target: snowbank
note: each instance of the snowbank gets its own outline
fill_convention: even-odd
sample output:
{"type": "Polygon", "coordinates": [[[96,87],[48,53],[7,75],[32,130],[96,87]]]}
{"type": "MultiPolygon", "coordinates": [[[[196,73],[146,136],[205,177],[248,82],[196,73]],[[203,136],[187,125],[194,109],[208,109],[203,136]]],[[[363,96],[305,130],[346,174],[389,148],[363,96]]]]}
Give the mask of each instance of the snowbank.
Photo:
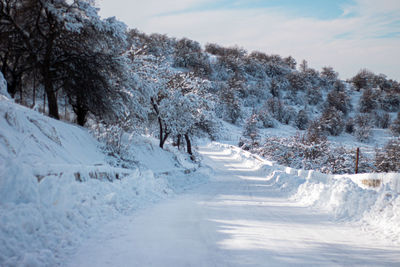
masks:
{"type": "Polygon", "coordinates": [[[311,170],[300,170],[278,165],[272,162],[263,159],[257,156],[233,146],[221,145],[226,147],[226,153],[237,154],[246,165],[252,164],[260,169],[269,181],[271,185],[275,186],[281,193],[288,196],[294,201],[300,202],[302,205],[326,211],[331,214],[334,220],[359,224],[367,231],[384,237],[400,245],[400,173],[375,173],[351,175],[330,175],[311,170]],[[379,181],[378,187],[369,187],[364,184],[363,181],[379,181]]]}
{"type": "Polygon", "coordinates": [[[205,181],[208,174],[207,169],[203,168],[198,169],[198,165],[190,162],[184,154],[174,150],[165,151],[153,144],[154,140],[146,138],[138,138],[130,145],[137,167],[128,169],[110,166],[107,162],[113,162],[103,152],[98,142],[88,133],[86,129],[48,118],[36,112],[0,98],[0,266],[56,266],[61,264],[85,238],[89,237],[97,227],[111,220],[140,208],[152,202],[161,200],[194,185],[205,181]]]}

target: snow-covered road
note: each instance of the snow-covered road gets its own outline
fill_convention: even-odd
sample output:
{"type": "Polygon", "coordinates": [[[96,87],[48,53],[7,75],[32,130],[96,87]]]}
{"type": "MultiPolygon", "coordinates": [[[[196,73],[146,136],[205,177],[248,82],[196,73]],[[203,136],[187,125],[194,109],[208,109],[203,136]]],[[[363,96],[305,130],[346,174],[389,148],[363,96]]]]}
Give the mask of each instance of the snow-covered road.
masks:
{"type": "Polygon", "coordinates": [[[170,200],[151,206],[123,219],[107,224],[90,240],[85,243],[76,255],[70,259],[66,266],[221,266],[400,266],[400,248],[379,240],[358,228],[349,224],[332,222],[327,214],[318,213],[289,200],[274,187],[267,179],[264,171],[257,168],[257,162],[237,156],[229,150],[214,145],[200,148],[206,163],[214,169],[215,174],[210,182],[194,190],[170,200]]]}

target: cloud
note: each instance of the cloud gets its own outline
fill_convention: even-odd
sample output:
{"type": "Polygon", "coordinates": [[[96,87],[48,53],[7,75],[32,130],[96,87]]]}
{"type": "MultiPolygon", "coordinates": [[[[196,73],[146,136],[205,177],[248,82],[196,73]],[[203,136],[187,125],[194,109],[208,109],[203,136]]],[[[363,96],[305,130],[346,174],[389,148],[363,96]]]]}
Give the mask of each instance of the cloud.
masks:
{"type": "Polygon", "coordinates": [[[226,45],[238,45],[249,50],[259,50],[271,54],[279,54],[283,56],[293,55],[298,61],[305,59],[309,61],[310,66],[318,69],[327,65],[334,67],[340,73],[342,78],[352,77],[359,69],[366,67],[377,73],[384,73],[393,78],[400,80],[398,69],[400,58],[398,50],[400,46],[399,30],[400,26],[400,2],[396,0],[382,0],[378,2],[370,0],[356,0],[349,4],[343,5],[343,14],[333,19],[323,20],[316,17],[304,17],[287,12],[281,7],[241,8],[195,9],[198,7],[210,4],[209,0],[167,1],[149,0],[144,2],[140,1],[129,1],[121,13],[117,13],[116,0],[104,0],[101,8],[107,9],[107,13],[122,14],[129,13],[128,17],[124,15],[117,16],[129,25],[147,33],[164,33],[178,38],[187,37],[198,41],[204,44],[210,42],[226,45]],[[115,11],[111,10],[105,4],[109,1],[114,5],[115,11]]]}

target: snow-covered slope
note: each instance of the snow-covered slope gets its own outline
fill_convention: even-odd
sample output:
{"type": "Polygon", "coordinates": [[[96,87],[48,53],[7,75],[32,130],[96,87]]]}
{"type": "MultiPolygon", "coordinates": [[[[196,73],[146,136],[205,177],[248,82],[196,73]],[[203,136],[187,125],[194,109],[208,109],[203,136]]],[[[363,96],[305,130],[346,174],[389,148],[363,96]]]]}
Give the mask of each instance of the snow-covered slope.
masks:
{"type": "Polygon", "coordinates": [[[194,184],[202,182],[207,175],[196,169],[198,165],[191,163],[178,151],[171,148],[172,152],[161,150],[151,139],[138,137],[130,146],[138,167],[131,169],[116,168],[106,163],[111,161],[103,152],[99,143],[83,128],[46,117],[34,111],[18,105],[4,97],[0,101],[0,266],[56,266],[63,262],[66,256],[72,252],[82,240],[90,236],[98,226],[149,203],[163,199],[194,184]]]}

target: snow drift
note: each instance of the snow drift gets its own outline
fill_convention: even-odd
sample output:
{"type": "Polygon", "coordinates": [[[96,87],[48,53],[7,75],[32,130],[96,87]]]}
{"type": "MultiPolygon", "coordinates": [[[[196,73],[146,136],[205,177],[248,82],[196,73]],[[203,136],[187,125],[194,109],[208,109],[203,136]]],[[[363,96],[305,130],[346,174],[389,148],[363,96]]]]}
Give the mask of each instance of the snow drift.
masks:
{"type": "Polygon", "coordinates": [[[158,201],[196,184],[203,182],[207,175],[202,169],[198,170],[198,165],[192,163],[176,150],[165,151],[152,144],[152,139],[139,137],[130,146],[138,167],[129,169],[112,167],[108,162],[112,162],[103,152],[99,143],[83,128],[46,117],[36,112],[13,103],[5,95],[0,101],[0,266],[56,266],[63,262],[67,256],[73,252],[82,240],[88,237],[98,226],[141,207],[151,202],[158,201]]]}
{"type": "Polygon", "coordinates": [[[375,173],[351,175],[330,175],[311,170],[299,170],[275,164],[234,146],[218,144],[226,153],[230,153],[242,158],[243,164],[257,166],[269,181],[271,185],[276,187],[281,193],[306,206],[321,210],[331,214],[334,220],[359,224],[368,232],[381,236],[392,241],[397,244],[400,244],[400,194],[400,173],[375,173]],[[369,187],[363,184],[363,181],[378,180],[380,185],[379,187],[369,187]]]}

